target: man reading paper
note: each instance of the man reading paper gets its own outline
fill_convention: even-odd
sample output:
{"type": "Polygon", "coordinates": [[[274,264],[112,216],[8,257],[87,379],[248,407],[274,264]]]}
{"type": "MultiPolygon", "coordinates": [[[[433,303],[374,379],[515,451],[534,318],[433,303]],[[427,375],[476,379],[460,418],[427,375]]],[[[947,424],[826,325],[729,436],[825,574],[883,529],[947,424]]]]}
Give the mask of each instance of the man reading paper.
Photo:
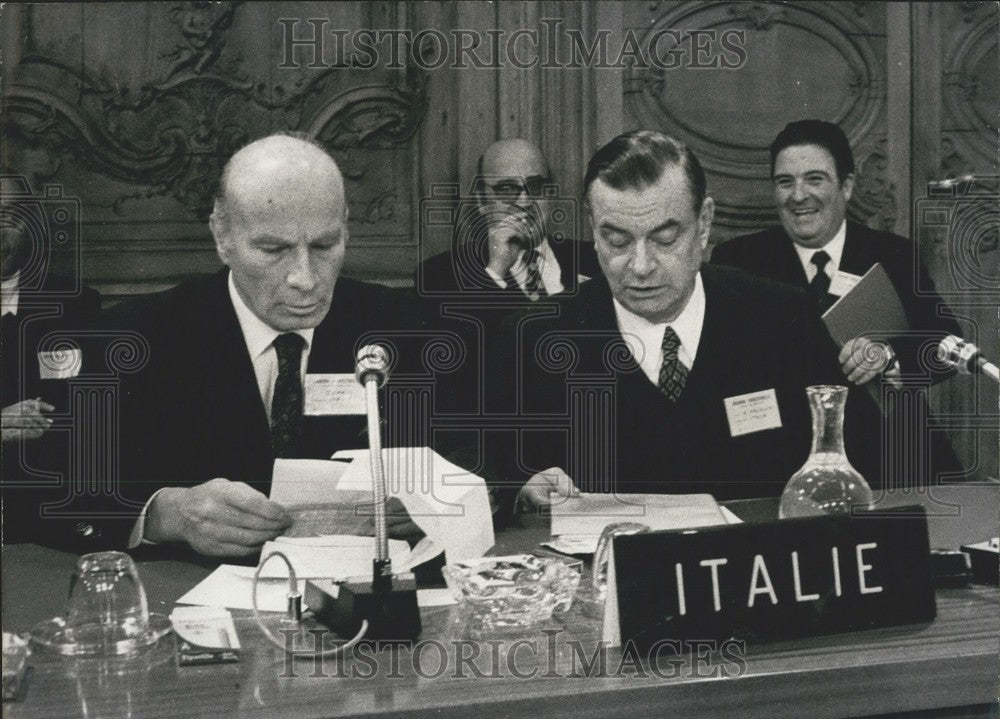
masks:
{"type": "Polygon", "coordinates": [[[120,428],[122,496],[145,507],[139,521],[106,529],[118,544],[148,542],[181,542],[206,555],[250,555],[289,527],[289,514],[267,497],[275,458],[327,458],[338,449],[367,446],[363,415],[303,416],[303,395],[308,375],[353,372],[355,353],[365,334],[403,325],[408,315],[393,290],[340,277],[348,235],[348,214],[341,171],[323,148],[310,140],[280,135],[259,139],[237,152],[225,167],[209,225],[225,269],[211,277],[187,282],[114,313],[112,327],[137,330],[148,345],[149,363],[133,376],[123,376],[120,428]]]}
{"type": "MultiPolygon", "coordinates": [[[[841,381],[836,349],[822,327],[807,294],[730,269],[702,265],[702,254],[708,242],[714,208],[699,161],[683,143],[655,131],[636,131],[619,136],[598,151],[589,163],[583,187],[603,276],[583,286],[578,296],[560,304],[559,317],[524,321],[518,334],[524,370],[518,410],[533,425],[522,432],[523,451],[511,476],[533,475],[518,497],[529,506],[548,503],[550,491],[573,493],[575,485],[587,491],[626,493],[712,493],[717,499],[777,495],[808,455],[812,431],[805,387],[841,381]]],[[[848,414],[848,456],[872,485],[878,485],[878,461],[867,450],[862,424],[853,420],[848,414]]],[[[848,402],[870,418],[875,407],[862,395],[848,402]]]]}

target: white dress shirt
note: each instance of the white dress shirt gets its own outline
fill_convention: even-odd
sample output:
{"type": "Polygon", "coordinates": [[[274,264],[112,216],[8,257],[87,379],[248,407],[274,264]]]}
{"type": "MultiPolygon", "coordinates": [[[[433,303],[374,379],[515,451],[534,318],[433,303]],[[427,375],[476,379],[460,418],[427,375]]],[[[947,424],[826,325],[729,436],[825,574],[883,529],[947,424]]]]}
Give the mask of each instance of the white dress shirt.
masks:
{"type": "MultiPolygon", "coordinates": [[[[274,388],[278,372],[277,354],[272,343],[283,332],[273,329],[253,313],[240,296],[230,272],[228,282],[228,289],[254,370],[262,401],[270,424],[270,411],[274,388]]],[[[161,489],[151,496],[136,522],[130,535],[128,547],[132,548],[144,543],[152,543],[144,538],[145,519],[151,504],[161,489]]],[[[305,339],[300,369],[303,385],[314,328],[295,331],[305,339]]]]}
{"type": "MultiPolygon", "coordinates": [[[[543,238],[540,244],[536,247],[539,257],[538,267],[542,283],[547,295],[559,294],[565,290],[561,280],[561,269],[549,244],[547,238],[543,238]]],[[[523,293],[527,281],[528,275],[526,260],[526,251],[522,250],[509,271],[523,293]]],[[[485,271],[497,284],[501,288],[506,288],[506,281],[486,266],[485,271]]]]}
{"type": "Polygon", "coordinates": [[[658,385],[660,372],[663,362],[662,341],[666,327],[671,326],[681,342],[678,352],[678,359],[687,369],[691,369],[696,357],[705,316],[705,295],[700,271],[696,276],[694,289],[686,305],[674,321],[667,323],[652,323],[628,310],[615,299],[614,306],[618,327],[632,355],[644,373],[654,385],[658,385]]]}
{"type": "MultiPolygon", "coordinates": [[[[254,370],[262,401],[270,423],[270,411],[274,388],[278,371],[278,357],[272,341],[284,332],[273,329],[253,313],[240,296],[230,272],[228,283],[229,292],[254,370]]],[[[301,359],[300,380],[304,386],[304,381],[314,328],[295,331],[306,340],[301,359]]]]}
{"type": "Polygon", "coordinates": [[[822,250],[826,252],[830,258],[824,268],[824,272],[833,280],[840,266],[846,237],[846,219],[836,234],[827,244],[820,248],[809,248],[803,247],[793,242],[794,247],[803,266],[808,282],[811,283],[815,276],[817,271],[816,265],[812,262],[812,258],[815,253],[822,250]]]}
{"type": "Polygon", "coordinates": [[[19,297],[19,281],[20,269],[14,275],[7,279],[0,282],[0,316],[10,314],[16,316],[18,311],[19,297]]]}

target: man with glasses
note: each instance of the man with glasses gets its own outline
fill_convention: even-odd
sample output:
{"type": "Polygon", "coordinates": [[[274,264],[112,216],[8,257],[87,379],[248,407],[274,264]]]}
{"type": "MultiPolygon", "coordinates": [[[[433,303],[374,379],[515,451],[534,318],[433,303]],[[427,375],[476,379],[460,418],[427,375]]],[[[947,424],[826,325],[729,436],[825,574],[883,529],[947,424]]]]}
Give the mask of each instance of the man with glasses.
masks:
{"type": "Polygon", "coordinates": [[[546,205],[553,196],[558,199],[544,156],[538,147],[522,139],[508,139],[492,143],[480,157],[473,201],[464,203],[457,213],[453,249],[427,259],[417,268],[416,283],[418,290],[434,293],[496,292],[505,298],[516,297],[532,301],[574,290],[582,279],[595,275],[599,271],[592,245],[567,238],[551,236],[546,231],[546,205]]]}

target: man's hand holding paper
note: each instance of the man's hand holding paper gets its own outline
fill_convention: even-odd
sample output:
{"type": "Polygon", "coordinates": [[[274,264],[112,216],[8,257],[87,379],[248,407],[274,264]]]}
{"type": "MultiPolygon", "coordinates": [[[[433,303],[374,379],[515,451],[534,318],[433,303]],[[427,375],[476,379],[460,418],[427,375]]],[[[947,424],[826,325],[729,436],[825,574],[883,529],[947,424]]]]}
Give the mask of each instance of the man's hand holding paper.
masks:
{"type": "Polygon", "coordinates": [[[169,487],[162,490],[154,497],[149,508],[144,537],[151,542],[185,541],[199,553],[212,556],[245,556],[258,552],[264,543],[281,535],[292,523],[285,509],[248,485],[221,478],[215,478],[205,483],[191,487],[169,487]]]}

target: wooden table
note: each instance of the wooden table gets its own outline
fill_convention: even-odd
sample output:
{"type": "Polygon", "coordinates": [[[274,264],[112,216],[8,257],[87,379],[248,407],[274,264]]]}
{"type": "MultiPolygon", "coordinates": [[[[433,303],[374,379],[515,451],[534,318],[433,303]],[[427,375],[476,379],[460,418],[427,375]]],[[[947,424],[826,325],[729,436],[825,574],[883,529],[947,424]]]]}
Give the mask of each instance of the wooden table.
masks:
{"type": "MultiPolygon", "coordinates": [[[[266,642],[247,613],[235,612],[244,653],[240,664],[178,668],[174,662],[171,641],[133,662],[48,660],[36,657],[25,699],[3,705],[3,717],[343,717],[376,715],[414,717],[740,716],[793,717],[856,716],[935,709],[926,716],[939,716],[941,707],[965,707],[946,716],[987,716],[996,696],[1000,604],[996,587],[974,586],[937,591],[938,617],[934,623],[745,647],[731,645],[727,654],[705,652],[676,662],[663,654],[655,665],[634,663],[619,650],[606,650],[604,670],[593,659],[599,633],[597,621],[584,616],[578,607],[530,635],[473,641],[454,607],[424,608],[421,641],[412,648],[369,648],[346,660],[288,662],[283,653],[266,642]]],[[[11,545],[3,550],[3,629],[24,632],[39,620],[61,614],[75,556],[31,545],[11,545]]],[[[168,614],[177,598],[210,572],[212,563],[148,558],[138,564],[153,611],[168,614]]],[[[995,523],[982,524],[997,489],[961,492],[961,500],[978,526],[955,532],[957,542],[975,538],[969,532],[996,533],[995,523]]],[[[503,551],[533,546],[546,532],[537,527],[505,533],[499,538],[503,551]]],[[[773,504],[733,503],[734,511],[746,518],[773,512],[773,504]]]]}

